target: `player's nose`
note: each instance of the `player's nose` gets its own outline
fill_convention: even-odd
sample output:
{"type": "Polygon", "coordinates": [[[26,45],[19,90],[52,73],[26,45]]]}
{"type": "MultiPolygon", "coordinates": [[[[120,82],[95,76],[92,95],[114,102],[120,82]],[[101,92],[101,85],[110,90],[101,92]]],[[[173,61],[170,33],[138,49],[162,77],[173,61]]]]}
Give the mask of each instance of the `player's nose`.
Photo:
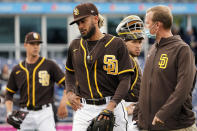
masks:
{"type": "Polygon", "coordinates": [[[81,24],[78,25],[80,31],[83,30],[83,25],[81,24]]]}

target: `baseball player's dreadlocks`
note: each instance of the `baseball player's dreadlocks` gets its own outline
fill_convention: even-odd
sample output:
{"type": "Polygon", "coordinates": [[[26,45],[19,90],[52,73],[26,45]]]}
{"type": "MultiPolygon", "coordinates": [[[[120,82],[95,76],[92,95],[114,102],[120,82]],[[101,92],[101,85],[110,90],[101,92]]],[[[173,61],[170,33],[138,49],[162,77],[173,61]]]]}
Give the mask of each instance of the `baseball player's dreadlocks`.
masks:
{"type": "Polygon", "coordinates": [[[98,25],[100,29],[102,27],[104,23],[104,19],[102,15],[99,14],[98,16],[99,18],[98,25]]]}
{"type": "Polygon", "coordinates": [[[136,40],[143,39],[145,38],[144,27],[143,21],[140,19],[141,18],[135,15],[131,15],[127,17],[122,20],[116,29],[117,34],[125,40],[127,41],[128,40],[136,40]]]}

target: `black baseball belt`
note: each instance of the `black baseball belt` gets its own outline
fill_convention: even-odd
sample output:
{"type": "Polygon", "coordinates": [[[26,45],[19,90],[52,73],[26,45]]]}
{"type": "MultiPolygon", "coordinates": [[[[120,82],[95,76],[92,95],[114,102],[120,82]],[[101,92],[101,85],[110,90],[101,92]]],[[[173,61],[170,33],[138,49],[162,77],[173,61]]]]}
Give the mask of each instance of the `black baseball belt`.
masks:
{"type": "Polygon", "coordinates": [[[102,98],[98,98],[92,99],[82,98],[80,99],[81,103],[95,105],[102,105],[106,104],[110,101],[112,97],[104,97],[102,98]]]}
{"type": "Polygon", "coordinates": [[[27,106],[22,106],[21,108],[34,111],[38,111],[50,106],[52,104],[50,103],[46,103],[48,104],[40,105],[35,105],[37,106],[30,105],[26,107],[27,106]]]}

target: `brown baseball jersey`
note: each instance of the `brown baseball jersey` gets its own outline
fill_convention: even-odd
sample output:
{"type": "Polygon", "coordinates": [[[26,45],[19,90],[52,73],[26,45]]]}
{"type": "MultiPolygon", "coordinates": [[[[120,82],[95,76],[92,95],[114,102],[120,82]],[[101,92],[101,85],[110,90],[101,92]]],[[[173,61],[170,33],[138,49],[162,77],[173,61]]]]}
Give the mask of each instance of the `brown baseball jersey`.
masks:
{"type": "Polygon", "coordinates": [[[137,102],[138,100],[140,88],[141,79],[142,75],[141,69],[137,61],[134,57],[130,56],[133,67],[131,68],[134,70],[134,74],[132,76],[131,81],[131,85],[127,95],[125,98],[125,101],[130,102],[137,102]]]}
{"type": "MultiPolygon", "coordinates": [[[[120,94],[129,91],[123,87],[116,92],[117,87],[121,79],[124,75],[134,71],[132,68],[129,56],[128,51],[124,43],[120,38],[107,34],[103,38],[96,42],[96,45],[91,49],[87,49],[87,44],[90,44],[90,42],[82,39],[77,39],[73,40],[69,48],[67,62],[65,67],[67,72],[74,74],[77,84],[77,89],[76,89],[81,97],[93,99],[94,98],[100,98],[108,96],[114,96],[115,92],[120,94]],[[86,58],[90,55],[90,59],[86,58]]],[[[73,90],[72,86],[67,86],[67,91],[73,90]]],[[[115,101],[118,103],[120,100],[115,101]]],[[[70,81],[65,81],[68,82],[70,81]]]]}
{"type": "Polygon", "coordinates": [[[32,107],[43,105],[48,103],[52,103],[54,98],[53,99],[54,89],[54,83],[56,82],[59,84],[64,84],[65,82],[65,76],[62,70],[53,61],[43,58],[45,57],[40,57],[35,64],[28,64],[24,61],[15,66],[12,71],[8,82],[7,88],[6,99],[8,100],[12,100],[14,94],[19,90],[20,92],[20,98],[19,105],[22,107],[34,106],[32,107]]]}

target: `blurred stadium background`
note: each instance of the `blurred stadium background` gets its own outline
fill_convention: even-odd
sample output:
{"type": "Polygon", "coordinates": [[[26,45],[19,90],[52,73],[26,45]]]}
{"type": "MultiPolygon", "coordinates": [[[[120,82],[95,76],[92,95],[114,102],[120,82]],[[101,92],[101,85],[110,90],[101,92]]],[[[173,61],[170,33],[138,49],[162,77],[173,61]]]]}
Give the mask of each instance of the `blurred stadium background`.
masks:
{"type": "MultiPolygon", "coordinates": [[[[41,46],[41,56],[53,59],[63,70],[67,55],[67,50],[70,42],[79,35],[76,25],[70,26],[69,23],[73,20],[72,13],[73,8],[80,2],[88,2],[87,0],[34,0],[0,0],[0,69],[2,69],[3,65],[7,64],[11,72],[12,67],[25,58],[25,51],[23,45],[25,34],[31,31],[35,31],[40,33],[44,42],[41,46]]],[[[195,54],[197,49],[197,34],[196,30],[197,26],[197,0],[132,0],[132,2],[129,0],[98,0],[90,1],[90,2],[94,2],[105,19],[104,26],[100,29],[104,32],[116,35],[115,29],[119,23],[125,16],[133,14],[139,15],[143,20],[146,9],[155,5],[161,4],[168,5],[172,10],[174,18],[174,24],[172,29],[173,33],[181,35],[182,39],[190,45],[195,54]]],[[[56,119],[57,123],[57,131],[65,130],[69,131],[72,127],[72,111],[69,107],[69,117],[64,120],[56,119]]],[[[4,130],[8,131],[15,130],[5,123],[5,117],[6,115],[4,103],[0,103],[0,131],[4,130]]],[[[150,39],[146,39],[144,43],[143,51],[139,57],[140,65],[143,69],[146,54],[150,46],[154,41],[150,39]]],[[[56,85],[55,92],[54,112],[59,104],[62,94],[63,89],[56,85]]],[[[197,89],[194,89],[193,96],[194,111],[197,113],[197,89]]],[[[6,81],[0,80],[0,94],[2,98],[5,90],[6,81]]],[[[18,99],[17,94],[14,98],[18,99]]],[[[17,109],[17,106],[13,107],[17,109]]]]}

